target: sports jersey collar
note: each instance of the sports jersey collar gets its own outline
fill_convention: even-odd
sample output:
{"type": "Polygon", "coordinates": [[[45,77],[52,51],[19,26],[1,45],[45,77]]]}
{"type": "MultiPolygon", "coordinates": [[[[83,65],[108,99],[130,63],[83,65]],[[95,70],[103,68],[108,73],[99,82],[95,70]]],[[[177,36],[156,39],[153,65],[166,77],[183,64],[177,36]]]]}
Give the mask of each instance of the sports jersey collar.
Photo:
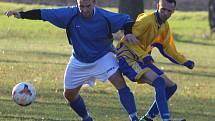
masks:
{"type": "Polygon", "coordinates": [[[156,22],[157,22],[159,29],[162,23],[161,19],[160,18],[158,10],[156,11],[155,12],[156,22]]]}

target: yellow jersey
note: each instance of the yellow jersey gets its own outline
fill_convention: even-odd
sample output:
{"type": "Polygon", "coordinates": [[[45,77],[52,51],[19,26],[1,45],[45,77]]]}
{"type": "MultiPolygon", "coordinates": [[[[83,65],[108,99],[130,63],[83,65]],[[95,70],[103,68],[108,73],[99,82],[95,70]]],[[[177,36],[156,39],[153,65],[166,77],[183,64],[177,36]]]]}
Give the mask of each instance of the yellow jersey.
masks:
{"type": "Polygon", "coordinates": [[[149,14],[143,13],[138,16],[135,23],[132,28],[132,32],[140,42],[139,44],[130,44],[129,42],[121,40],[117,45],[117,55],[118,57],[122,56],[132,58],[136,60],[141,61],[150,54],[153,47],[157,47],[163,56],[167,58],[174,63],[179,64],[183,64],[186,60],[186,59],[183,55],[178,52],[177,51],[174,42],[173,36],[170,31],[169,25],[167,21],[164,23],[160,25],[157,19],[158,19],[156,13],[157,12],[154,12],[149,14]]]}

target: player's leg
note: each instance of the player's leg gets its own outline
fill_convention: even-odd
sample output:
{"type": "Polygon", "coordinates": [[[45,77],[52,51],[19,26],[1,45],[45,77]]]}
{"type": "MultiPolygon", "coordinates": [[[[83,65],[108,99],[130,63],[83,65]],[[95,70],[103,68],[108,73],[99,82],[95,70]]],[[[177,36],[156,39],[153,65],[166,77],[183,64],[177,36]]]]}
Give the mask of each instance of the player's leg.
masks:
{"type": "Polygon", "coordinates": [[[102,80],[104,82],[107,80],[109,80],[114,86],[118,91],[120,101],[126,111],[128,112],[131,119],[131,121],[138,121],[136,107],[134,98],[133,94],[130,90],[128,86],[127,86],[125,81],[121,73],[121,72],[118,71],[119,67],[117,60],[115,56],[111,51],[104,56],[98,60],[96,65],[95,70],[97,70],[97,75],[95,75],[96,79],[102,80]]]}
{"type": "Polygon", "coordinates": [[[164,78],[163,79],[160,75],[164,73],[158,69],[158,68],[151,64],[150,65],[151,70],[142,75],[140,80],[142,83],[146,83],[154,87],[155,91],[155,101],[157,105],[158,109],[160,113],[161,117],[164,121],[169,120],[170,116],[169,112],[168,105],[166,97],[166,89],[165,91],[166,84],[164,78]]]}
{"type": "Polygon", "coordinates": [[[105,69],[107,73],[107,75],[106,73],[108,79],[114,86],[118,91],[118,93],[120,101],[124,108],[129,114],[131,121],[138,121],[136,108],[135,101],[133,94],[130,90],[128,86],[127,86],[125,81],[120,71],[118,71],[119,66],[116,58],[113,53],[108,53],[108,54],[104,56],[101,60],[101,61],[102,62],[97,64],[102,67],[99,68],[105,69]]]}
{"type": "Polygon", "coordinates": [[[84,82],[84,81],[81,77],[82,75],[78,73],[80,70],[80,68],[76,67],[77,64],[80,65],[80,63],[76,62],[77,61],[73,58],[72,57],[68,65],[67,66],[64,77],[64,96],[71,108],[81,117],[83,121],[92,121],[92,118],[90,117],[86,107],[85,103],[83,99],[79,94],[79,92],[84,82]]]}
{"type": "Polygon", "coordinates": [[[148,64],[143,64],[145,63],[138,61],[133,60],[135,59],[123,58],[125,57],[120,57],[119,59],[119,63],[121,71],[132,81],[136,81],[140,83],[146,83],[153,86],[155,89],[155,97],[156,103],[160,112],[162,119],[169,119],[169,113],[168,106],[166,98],[166,94],[165,87],[166,86],[165,81],[160,75],[164,74],[163,73],[162,71],[157,68],[157,67],[150,63],[148,64]]]}
{"type": "Polygon", "coordinates": [[[121,104],[122,104],[125,109],[129,114],[131,121],[138,121],[137,114],[136,106],[135,104],[135,100],[133,94],[130,90],[128,86],[127,86],[125,81],[123,77],[122,78],[122,74],[118,71],[114,73],[109,79],[110,81],[118,91],[119,96],[121,104]]]}
{"type": "Polygon", "coordinates": [[[79,89],[80,91],[81,86],[78,87],[74,89],[65,89],[64,92],[64,96],[70,106],[83,120],[84,121],[92,121],[92,119],[89,115],[85,104],[83,99],[82,98],[79,94],[79,89]]]}
{"type": "MultiPolygon", "coordinates": [[[[164,74],[160,76],[163,78],[164,78],[166,85],[166,89],[165,87],[166,93],[166,99],[168,100],[175,92],[177,88],[177,85],[173,82],[164,74]]],[[[144,121],[152,121],[151,119],[155,118],[159,113],[159,111],[157,107],[156,101],[154,101],[149,110],[144,117],[140,118],[144,121]]]]}

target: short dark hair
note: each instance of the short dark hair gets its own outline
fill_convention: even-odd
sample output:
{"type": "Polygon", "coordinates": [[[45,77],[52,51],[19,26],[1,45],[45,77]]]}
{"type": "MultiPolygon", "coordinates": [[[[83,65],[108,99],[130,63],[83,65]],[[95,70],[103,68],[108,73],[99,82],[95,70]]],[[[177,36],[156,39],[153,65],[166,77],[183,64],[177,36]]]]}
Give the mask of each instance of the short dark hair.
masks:
{"type": "Polygon", "coordinates": [[[176,7],[176,0],[165,0],[170,3],[174,3],[176,7]]]}

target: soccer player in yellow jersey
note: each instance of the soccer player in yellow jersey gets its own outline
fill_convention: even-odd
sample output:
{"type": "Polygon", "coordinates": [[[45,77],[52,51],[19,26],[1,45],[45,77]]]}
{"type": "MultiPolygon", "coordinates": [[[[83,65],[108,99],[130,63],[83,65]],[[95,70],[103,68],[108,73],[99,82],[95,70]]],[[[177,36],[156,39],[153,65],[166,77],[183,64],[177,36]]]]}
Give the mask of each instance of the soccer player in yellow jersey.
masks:
{"type": "Polygon", "coordinates": [[[176,64],[182,65],[192,70],[194,66],[194,62],[185,58],[184,56],[177,51],[174,43],[173,36],[170,31],[170,28],[167,20],[170,18],[174,11],[176,6],[176,0],[160,0],[157,6],[157,10],[154,12],[149,14],[143,13],[138,16],[132,28],[132,32],[136,37],[138,41],[130,41],[123,39],[118,43],[117,48],[117,57],[119,61],[120,69],[124,75],[126,75],[131,81],[141,83],[146,83],[154,87],[155,91],[155,100],[146,115],[141,118],[140,121],[153,121],[153,118],[160,113],[160,115],[163,121],[170,121],[170,115],[167,101],[175,92],[177,88],[177,85],[165,75],[163,71],[156,67],[153,63],[154,62],[150,54],[153,48],[157,47],[162,55],[167,58],[172,62],[176,64]]]}

